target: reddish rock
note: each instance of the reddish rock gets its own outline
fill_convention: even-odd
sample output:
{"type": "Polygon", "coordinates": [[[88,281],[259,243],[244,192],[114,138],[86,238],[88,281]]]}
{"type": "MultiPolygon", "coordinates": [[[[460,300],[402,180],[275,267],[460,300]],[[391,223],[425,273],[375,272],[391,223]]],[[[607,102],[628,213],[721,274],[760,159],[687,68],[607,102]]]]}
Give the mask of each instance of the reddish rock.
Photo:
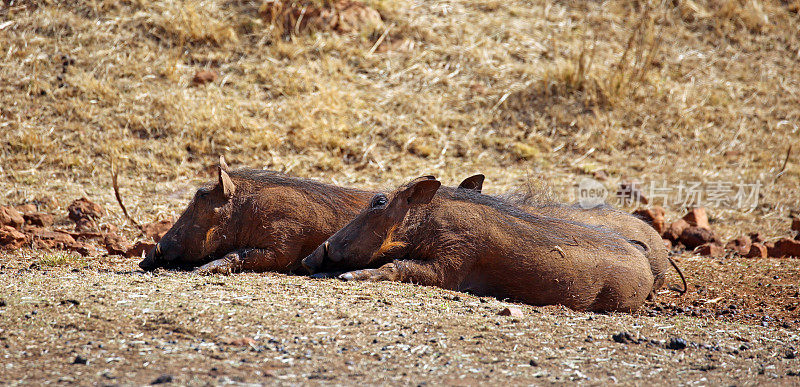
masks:
{"type": "Polygon", "coordinates": [[[76,223],[76,230],[92,229],[96,228],[96,221],[100,219],[104,214],[104,209],[99,205],[90,201],[86,197],[73,201],[68,207],[68,216],[72,221],[76,223]]]}
{"type": "Polygon", "coordinates": [[[660,206],[654,206],[654,207],[647,209],[642,208],[635,211],[632,213],[647,222],[661,235],[666,231],[665,214],[665,210],[660,206]]]}
{"type": "Polygon", "coordinates": [[[141,257],[143,253],[146,253],[154,248],[156,244],[151,242],[141,241],[137,241],[131,248],[126,251],[124,255],[128,258],[141,257]]]}
{"type": "Polygon", "coordinates": [[[37,229],[32,233],[34,247],[44,249],[67,249],[77,243],[75,239],[69,234],[64,232],[43,230],[41,229],[37,229]]]}
{"type": "Polygon", "coordinates": [[[670,240],[674,242],[678,241],[684,230],[690,226],[685,220],[681,219],[671,223],[663,235],[663,237],[670,240]]]}
{"type": "Polygon", "coordinates": [[[731,250],[735,252],[740,255],[745,256],[750,252],[751,248],[752,242],[750,238],[746,236],[742,236],[735,239],[730,240],[725,246],[725,250],[731,250]]]}
{"type": "Polygon", "coordinates": [[[800,241],[793,239],[783,238],[775,242],[767,244],[768,254],[769,257],[779,258],[782,257],[800,257],[800,241]]]}
{"type": "Polygon", "coordinates": [[[694,249],[698,246],[709,243],[714,242],[716,239],[712,231],[708,229],[694,226],[689,226],[682,231],[680,238],[680,242],[690,249],[694,249]]]}
{"type": "Polygon", "coordinates": [[[10,226],[16,229],[21,229],[25,222],[23,216],[15,209],[11,207],[5,206],[0,206],[0,226],[10,226]]]}
{"type": "Polygon", "coordinates": [[[229,341],[228,344],[234,346],[253,346],[257,343],[254,339],[246,337],[244,337],[235,339],[229,341]]]}
{"type": "Polygon", "coordinates": [[[104,234],[100,232],[89,231],[77,232],[73,232],[61,231],[68,234],[78,241],[98,240],[102,240],[104,234]]]}
{"type": "Polygon", "coordinates": [[[707,214],[704,208],[698,207],[690,210],[683,218],[689,225],[710,230],[710,226],[707,214]]]}
{"type": "Polygon", "coordinates": [[[28,203],[27,204],[23,204],[15,206],[15,209],[19,212],[23,214],[25,214],[37,212],[37,208],[34,204],[28,203]]]}
{"type": "Polygon", "coordinates": [[[497,313],[498,315],[503,316],[517,317],[519,318],[524,316],[523,312],[518,308],[514,307],[508,307],[503,309],[497,313]]]}
{"type": "Polygon", "coordinates": [[[194,76],[192,82],[196,85],[201,85],[213,82],[217,80],[218,76],[216,72],[208,70],[199,70],[194,76]]]}
{"type": "Polygon", "coordinates": [[[694,253],[699,255],[715,257],[720,257],[724,256],[725,251],[724,251],[723,247],[718,244],[714,243],[706,243],[699,246],[694,249],[694,253]]]}
{"type": "Polygon", "coordinates": [[[751,243],[750,251],[744,257],[751,258],[767,258],[768,254],[768,249],[764,244],[757,242],[751,243]]]}
{"type": "Polygon", "coordinates": [[[103,238],[103,243],[109,255],[120,255],[124,256],[127,251],[131,249],[131,246],[125,238],[117,234],[113,233],[106,233],[103,238]]]}
{"type": "Polygon", "coordinates": [[[47,213],[41,212],[34,212],[30,213],[26,213],[24,216],[25,222],[30,225],[37,227],[48,227],[54,224],[54,220],[53,216],[47,213]]]}
{"type": "Polygon", "coordinates": [[[32,234],[38,230],[42,229],[39,227],[27,224],[26,224],[21,231],[26,234],[32,234]]]}
{"type": "Polygon", "coordinates": [[[84,256],[91,255],[95,255],[98,253],[97,249],[90,245],[76,240],[68,233],[59,231],[52,231],[40,229],[32,229],[32,235],[33,247],[41,249],[52,249],[74,251],[79,253],[84,256]]]}
{"type": "Polygon", "coordinates": [[[163,220],[155,222],[149,223],[142,226],[142,232],[147,236],[153,239],[153,241],[157,243],[163,236],[173,225],[173,221],[169,220],[163,220]]]}
{"type": "Polygon", "coordinates": [[[748,236],[754,244],[755,243],[763,243],[765,240],[763,236],[760,233],[756,232],[751,232],[753,233],[749,233],[748,236]]]}
{"type": "Polygon", "coordinates": [[[13,227],[8,225],[0,226],[0,247],[10,249],[17,249],[27,244],[28,240],[27,236],[13,227]]]}
{"type": "Polygon", "coordinates": [[[800,218],[794,218],[792,221],[791,230],[797,232],[795,239],[800,239],[800,218]]]}

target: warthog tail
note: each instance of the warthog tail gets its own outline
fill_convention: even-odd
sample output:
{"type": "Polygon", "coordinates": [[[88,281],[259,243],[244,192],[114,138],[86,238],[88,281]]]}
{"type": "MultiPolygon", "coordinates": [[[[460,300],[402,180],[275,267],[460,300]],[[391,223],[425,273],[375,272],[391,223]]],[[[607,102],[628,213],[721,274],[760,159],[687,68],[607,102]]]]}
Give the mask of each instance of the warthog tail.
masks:
{"type": "Polygon", "coordinates": [[[677,291],[682,295],[686,293],[688,289],[686,281],[683,273],[674,260],[670,257],[668,257],[668,259],[670,263],[679,275],[682,281],[683,285],[683,289],[681,290],[676,288],[672,288],[672,290],[676,290],[677,291]]]}

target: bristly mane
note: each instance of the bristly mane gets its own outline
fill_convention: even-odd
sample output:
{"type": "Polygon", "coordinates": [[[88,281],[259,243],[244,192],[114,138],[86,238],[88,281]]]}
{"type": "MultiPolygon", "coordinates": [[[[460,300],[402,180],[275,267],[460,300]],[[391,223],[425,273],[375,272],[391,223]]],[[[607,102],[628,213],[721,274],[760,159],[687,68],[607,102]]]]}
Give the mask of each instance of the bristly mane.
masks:
{"type": "Polygon", "coordinates": [[[554,214],[563,214],[576,211],[613,212],[631,215],[608,204],[604,203],[591,208],[584,208],[578,203],[569,204],[561,202],[546,183],[540,181],[538,188],[535,181],[528,180],[523,187],[496,196],[514,206],[542,209],[554,214]]]}
{"type": "MultiPolygon", "coordinates": [[[[560,244],[573,245],[579,240],[588,242],[592,245],[602,245],[618,248],[626,239],[616,232],[600,226],[595,226],[551,216],[532,214],[521,209],[514,203],[502,197],[488,195],[472,190],[454,189],[450,187],[441,187],[438,193],[448,199],[453,200],[472,203],[489,207],[496,210],[501,214],[508,216],[504,219],[500,219],[512,227],[523,227],[529,229],[531,241],[536,243],[556,245],[560,244]],[[594,233],[587,233],[585,229],[590,229],[594,233]]],[[[553,203],[542,205],[565,208],[569,206],[562,204],[553,203]]]]}
{"type": "Polygon", "coordinates": [[[563,206],[564,204],[560,202],[558,197],[554,194],[552,190],[545,182],[528,180],[522,186],[503,194],[497,195],[500,198],[512,204],[519,206],[531,206],[536,207],[543,206],[556,205],[563,206]]]}
{"type": "MultiPolygon", "coordinates": [[[[586,208],[577,203],[570,204],[561,202],[545,182],[539,182],[538,186],[533,181],[529,180],[522,187],[503,194],[497,195],[497,197],[510,204],[518,207],[529,208],[544,212],[555,218],[563,218],[568,217],[579,211],[596,213],[600,215],[605,215],[613,213],[630,216],[642,219],[641,216],[630,214],[605,203],[590,208],[586,208]]],[[[590,225],[590,227],[608,230],[607,228],[600,225],[590,225]]]]}
{"type": "Polygon", "coordinates": [[[347,200],[351,200],[355,197],[367,194],[372,194],[372,192],[357,189],[342,187],[309,179],[291,176],[276,171],[251,169],[241,169],[234,171],[227,172],[232,179],[240,179],[254,182],[256,186],[280,186],[291,187],[303,192],[328,206],[335,211],[339,211],[343,202],[347,200]]]}

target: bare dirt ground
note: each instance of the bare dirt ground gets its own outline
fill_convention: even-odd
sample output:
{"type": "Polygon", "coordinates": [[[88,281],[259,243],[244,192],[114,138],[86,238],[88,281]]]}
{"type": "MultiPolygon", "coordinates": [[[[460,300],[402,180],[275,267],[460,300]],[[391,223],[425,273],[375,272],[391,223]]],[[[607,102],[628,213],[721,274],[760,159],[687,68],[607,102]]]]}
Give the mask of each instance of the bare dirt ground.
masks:
{"type": "Polygon", "coordinates": [[[594,384],[614,382],[629,384],[798,384],[800,375],[797,293],[800,277],[796,261],[733,259],[717,263],[704,258],[685,257],[682,262],[691,279],[691,295],[681,298],[665,295],[637,315],[578,313],[559,307],[532,307],[432,288],[392,283],[353,283],[274,274],[247,274],[207,277],[177,272],[142,273],[131,260],[109,258],[68,260],[57,266],[45,266],[50,258],[25,253],[9,257],[0,270],[4,300],[0,312],[0,355],[4,359],[0,379],[3,384],[141,384],[167,378],[178,384],[233,383],[431,384],[522,383],[580,381],[594,384]],[[523,317],[500,316],[496,313],[508,305],[522,309],[523,317]]]}
{"type": "MultiPolygon", "coordinates": [[[[0,205],[31,204],[56,216],[55,229],[71,229],[65,207],[83,195],[107,209],[100,226],[115,225],[129,239],[144,239],[117,209],[111,186],[111,168],[118,169],[122,193],[134,218],[144,223],[180,214],[197,186],[209,179],[218,155],[224,154],[232,167],[262,167],[362,188],[389,188],[420,174],[433,174],[450,183],[477,172],[487,174],[486,193],[506,192],[529,182],[543,183],[566,201],[582,177],[599,178],[611,192],[623,181],[720,183],[761,183],[755,207],[707,206],[712,226],[722,240],[758,231],[769,241],[790,236],[790,216],[800,214],[800,109],[800,22],[798,1],[697,0],[693,1],[566,1],[368,0],[356,2],[380,14],[357,10],[352,27],[323,21],[324,7],[345,2],[232,0],[76,2],[13,0],[0,4],[0,205]],[[200,69],[218,74],[207,85],[192,81],[200,69]]],[[[685,297],[666,292],[636,315],[601,315],[519,305],[523,317],[498,316],[506,301],[402,284],[356,284],[271,274],[202,277],[180,272],[140,273],[135,259],[27,249],[0,251],[0,384],[144,384],[158,381],[185,384],[263,383],[268,384],[458,384],[580,381],[589,384],[799,384],[800,259],[705,258],[683,253],[678,257],[691,285],[685,297]]],[[[659,202],[671,222],[685,213],[683,204],[659,202]]]]}

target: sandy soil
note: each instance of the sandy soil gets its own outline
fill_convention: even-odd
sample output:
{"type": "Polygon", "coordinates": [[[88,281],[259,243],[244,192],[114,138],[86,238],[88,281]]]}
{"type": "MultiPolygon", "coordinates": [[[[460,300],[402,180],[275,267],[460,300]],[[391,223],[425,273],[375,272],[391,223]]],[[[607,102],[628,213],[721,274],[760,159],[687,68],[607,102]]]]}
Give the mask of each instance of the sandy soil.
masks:
{"type": "Polygon", "coordinates": [[[559,307],[534,307],[437,289],[397,283],[353,283],[274,274],[246,274],[206,277],[180,272],[141,273],[133,260],[119,258],[69,259],[50,267],[48,255],[20,252],[3,256],[0,319],[0,355],[4,359],[0,374],[2,384],[138,384],[169,380],[177,384],[276,383],[389,384],[393,385],[428,384],[524,383],[578,381],[594,384],[614,382],[629,384],[797,384],[800,380],[797,292],[800,281],[796,260],[712,260],[685,256],[681,262],[690,278],[690,292],[684,297],[664,293],[637,315],[578,313],[559,307]],[[498,316],[498,312],[509,305],[521,309],[523,317],[498,316]]]}

